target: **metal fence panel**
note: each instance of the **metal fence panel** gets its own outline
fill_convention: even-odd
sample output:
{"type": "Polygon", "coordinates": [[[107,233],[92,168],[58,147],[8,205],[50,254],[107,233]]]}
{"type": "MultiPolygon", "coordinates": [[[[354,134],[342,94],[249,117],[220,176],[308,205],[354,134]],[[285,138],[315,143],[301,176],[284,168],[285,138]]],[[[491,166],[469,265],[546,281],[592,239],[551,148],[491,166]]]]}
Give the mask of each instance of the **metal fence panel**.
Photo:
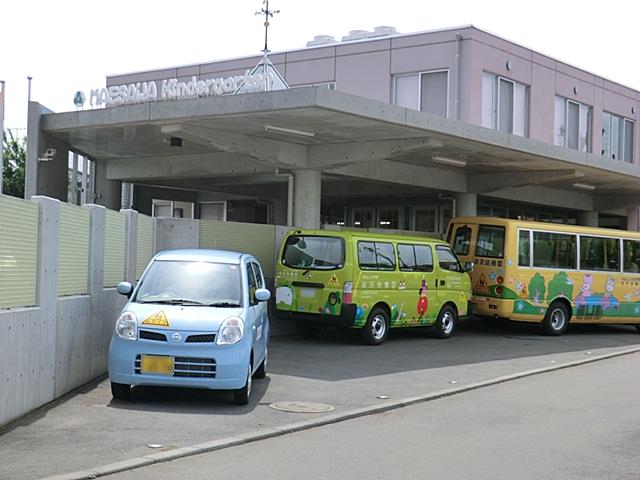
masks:
{"type": "Polygon", "coordinates": [[[144,215],[138,214],[137,237],[137,242],[136,275],[136,279],[139,280],[146,266],[153,255],[153,226],[154,218],[144,215]]]}
{"type": "Polygon", "coordinates": [[[208,220],[200,220],[200,247],[217,249],[230,250],[249,253],[255,256],[260,262],[263,268],[265,276],[274,277],[274,257],[275,225],[254,224],[208,220]]]}
{"type": "Polygon", "coordinates": [[[59,216],[59,244],[58,267],[58,295],[63,296],[79,294],[86,294],[88,290],[89,239],[90,231],[90,213],[87,209],[67,204],[61,204],[59,216]]]}
{"type": "Polygon", "coordinates": [[[126,219],[124,215],[118,212],[111,210],[106,210],[105,229],[104,266],[104,272],[103,287],[112,287],[116,285],[125,278],[125,249],[126,219]]]}
{"type": "Polygon", "coordinates": [[[37,261],[38,235],[38,205],[32,202],[3,195],[0,195],[0,308],[8,308],[28,306],[36,305],[37,261]]]}

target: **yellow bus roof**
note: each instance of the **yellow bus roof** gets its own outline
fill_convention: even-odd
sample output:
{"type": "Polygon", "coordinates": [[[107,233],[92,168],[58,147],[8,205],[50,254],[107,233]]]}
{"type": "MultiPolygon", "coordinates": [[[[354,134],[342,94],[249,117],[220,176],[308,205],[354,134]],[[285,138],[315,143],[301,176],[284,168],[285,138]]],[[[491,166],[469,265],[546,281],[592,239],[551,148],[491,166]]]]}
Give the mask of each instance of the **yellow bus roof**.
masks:
{"type": "Polygon", "coordinates": [[[510,219],[494,217],[466,216],[468,217],[456,217],[451,219],[450,223],[481,224],[508,226],[516,226],[521,228],[539,230],[551,230],[569,233],[584,234],[592,234],[602,236],[634,238],[640,239],[640,232],[623,230],[594,227],[546,222],[539,222],[526,220],[510,219]]]}

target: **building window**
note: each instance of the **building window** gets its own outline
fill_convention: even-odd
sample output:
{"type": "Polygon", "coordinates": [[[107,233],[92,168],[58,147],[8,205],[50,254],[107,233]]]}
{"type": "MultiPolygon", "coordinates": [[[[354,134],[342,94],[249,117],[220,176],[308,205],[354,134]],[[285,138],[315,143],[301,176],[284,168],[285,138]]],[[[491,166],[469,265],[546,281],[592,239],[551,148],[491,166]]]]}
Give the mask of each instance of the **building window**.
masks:
{"type": "Polygon", "coordinates": [[[400,75],[394,76],[394,84],[393,103],[403,107],[419,110],[446,117],[448,116],[448,70],[442,70],[406,75],[400,75]]]}
{"type": "Polygon", "coordinates": [[[591,141],[590,137],[591,125],[591,107],[556,95],[555,100],[554,133],[554,144],[583,152],[588,152],[591,148],[591,141]]]}
{"type": "Polygon", "coordinates": [[[482,126],[504,132],[524,137],[528,136],[528,86],[503,77],[484,72],[483,77],[482,104],[482,126]]]}
{"type": "Polygon", "coordinates": [[[193,203],[187,202],[181,202],[157,199],[152,199],[152,216],[155,217],[180,218],[193,218],[193,203]]]}
{"type": "Polygon", "coordinates": [[[398,209],[381,209],[378,216],[379,218],[378,224],[378,228],[391,229],[399,229],[399,223],[400,215],[398,209]]]}
{"type": "Polygon", "coordinates": [[[419,207],[414,210],[415,223],[414,230],[418,231],[434,233],[437,231],[437,207],[419,207]]]}
{"type": "Polygon", "coordinates": [[[607,112],[603,112],[602,117],[602,147],[601,154],[606,157],[613,159],[631,163],[633,159],[634,123],[633,121],[607,112]]]}

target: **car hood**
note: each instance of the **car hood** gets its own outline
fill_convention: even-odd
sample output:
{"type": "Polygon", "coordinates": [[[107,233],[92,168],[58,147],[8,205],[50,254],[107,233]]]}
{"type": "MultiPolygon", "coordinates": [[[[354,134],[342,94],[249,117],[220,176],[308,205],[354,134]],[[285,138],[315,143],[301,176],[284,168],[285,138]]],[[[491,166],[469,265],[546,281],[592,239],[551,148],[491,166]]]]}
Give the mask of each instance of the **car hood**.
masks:
{"type": "Polygon", "coordinates": [[[154,304],[150,303],[144,304],[131,302],[126,305],[123,310],[132,312],[136,315],[139,328],[161,329],[199,332],[217,332],[220,326],[225,319],[233,316],[242,318],[243,307],[232,308],[154,304]]]}

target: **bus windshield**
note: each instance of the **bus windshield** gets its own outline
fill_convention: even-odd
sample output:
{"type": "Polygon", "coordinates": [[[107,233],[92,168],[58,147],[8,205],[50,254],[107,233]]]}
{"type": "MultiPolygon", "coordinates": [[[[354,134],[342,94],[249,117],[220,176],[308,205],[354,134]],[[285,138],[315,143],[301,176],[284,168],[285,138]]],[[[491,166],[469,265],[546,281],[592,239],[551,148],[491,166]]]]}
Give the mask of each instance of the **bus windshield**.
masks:
{"type": "Polygon", "coordinates": [[[345,250],[344,246],[344,242],[341,238],[324,236],[301,236],[293,235],[288,238],[283,251],[282,264],[289,267],[294,268],[325,270],[338,269],[343,267],[345,250]]]}

